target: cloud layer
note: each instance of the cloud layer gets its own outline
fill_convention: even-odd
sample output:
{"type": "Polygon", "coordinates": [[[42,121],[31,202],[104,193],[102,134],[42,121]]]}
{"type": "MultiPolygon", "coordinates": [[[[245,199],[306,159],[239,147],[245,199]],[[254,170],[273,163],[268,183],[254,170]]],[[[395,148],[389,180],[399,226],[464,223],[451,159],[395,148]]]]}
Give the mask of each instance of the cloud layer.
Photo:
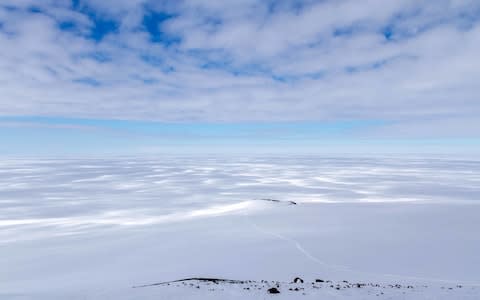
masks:
{"type": "Polygon", "coordinates": [[[109,119],[205,122],[373,120],[386,120],[402,125],[387,127],[379,135],[408,135],[413,132],[422,136],[479,136],[474,128],[480,126],[476,118],[480,112],[479,96],[480,2],[467,0],[415,1],[285,1],[131,1],[56,0],[38,2],[29,0],[7,1],[0,3],[0,115],[47,115],[109,119]]]}

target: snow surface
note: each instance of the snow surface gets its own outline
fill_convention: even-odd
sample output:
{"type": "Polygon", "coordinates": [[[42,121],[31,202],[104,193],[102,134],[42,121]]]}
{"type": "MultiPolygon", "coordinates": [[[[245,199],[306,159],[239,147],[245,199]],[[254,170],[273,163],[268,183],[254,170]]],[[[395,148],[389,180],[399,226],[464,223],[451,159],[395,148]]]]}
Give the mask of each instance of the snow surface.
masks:
{"type": "Polygon", "coordinates": [[[4,160],[0,162],[0,299],[301,299],[394,299],[480,299],[480,162],[459,160],[377,158],[333,159],[304,157],[280,158],[234,159],[180,158],[136,159],[4,160]],[[188,283],[132,288],[137,286],[192,277],[208,277],[269,282],[258,289],[247,289],[245,284],[188,283]],[[298,276],[306,280],[303,291],[290,291],[292,279],[298,276]],[[279,281],[281,294],[267,294],[267,288],[279,281]],[[310,283],[317,278],[333,281],[313,288],[310,283]],[[344,282],[373,284],[359,288],[346,287],[344,282]]]}

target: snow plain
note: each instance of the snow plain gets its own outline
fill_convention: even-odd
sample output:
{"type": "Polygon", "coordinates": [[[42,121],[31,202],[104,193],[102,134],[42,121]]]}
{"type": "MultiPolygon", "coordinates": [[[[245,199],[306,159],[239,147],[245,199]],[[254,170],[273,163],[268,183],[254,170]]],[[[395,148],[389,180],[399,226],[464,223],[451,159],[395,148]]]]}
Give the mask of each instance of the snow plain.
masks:
{"type": "Polygon", "coordinates": [[[0,161],[0,299],[302,299],[411,299],[480,299],[480,161],[464,160],[401,158],[343,158],[283,157],[238,159],[237,158],[51,159],[13,159],[0,161]],[[156,286],[137,288],[131,287],[191,277],[209,277],[270,282],[259,290],[233,285],[211,287],[205,284],[156,286]],[[412,290],[366,287],[355,289],[343,287],[338,289],[320,285],[314,289],[309,284],[317,278],[332,281],[335,285],[344,282],[366,282],[385,286],[398,284],[414,286],[412,290]],[[301,292],[289,291],[286,286],[298,275],[306,281],[301,292]],[[271,295],[265,291],[272,281],[282,283],[281,294],[271,295]],[[281,202],[266,201],[261,199],[275,199],[281,202]]]}

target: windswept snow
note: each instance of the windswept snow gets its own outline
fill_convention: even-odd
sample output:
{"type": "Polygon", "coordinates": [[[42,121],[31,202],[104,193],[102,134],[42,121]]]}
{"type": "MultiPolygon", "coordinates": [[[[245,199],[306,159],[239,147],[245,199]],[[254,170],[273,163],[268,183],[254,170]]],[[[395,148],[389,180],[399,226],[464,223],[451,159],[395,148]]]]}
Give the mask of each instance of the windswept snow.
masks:
{"type": "Polygon", "coordinates": [[[261,299],[273,297],[280,299],[316,299],[321,296],[339,299],[480,299],[480,238],[480,162],[442,159],[336,159],[296,157],[291,158],[222,159],[188,158],[142,159],[4,160],[0,162],[0,299],[206,299],[261,299]],[[302,292],[281,289],[281,294],[269,295],[265,288],[255,290],[229,284],[210,291],[208,286],[156,286],[135,290],[131,286],[196,277],[207,277],[283,283],[286,288],[295,276],[303,277],[310,284],[316,277],[331,280],[335,287],[307,288],[302,292]],[[374,286],[357,289],[345,287],[344,281],[351,283],[365,282],[385,286],[387,290],[374,286]],[[418,287],[412,290],[395,289],[395,285],[418,287]],[[339,290],[335,284],[344,284],[339,290]]]}

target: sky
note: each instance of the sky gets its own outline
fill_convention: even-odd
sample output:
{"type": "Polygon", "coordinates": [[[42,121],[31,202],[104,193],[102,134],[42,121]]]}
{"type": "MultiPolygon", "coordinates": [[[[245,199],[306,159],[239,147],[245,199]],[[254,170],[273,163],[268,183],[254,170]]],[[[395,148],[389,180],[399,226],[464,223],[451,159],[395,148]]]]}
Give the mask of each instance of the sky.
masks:
{"type": "Polygon", "coordinates": [[[201,0],[182,1],[114,0],[0,0],[0,155],[67,155],[187,153],[361,153],[365,154],[398,153],[428,153],[463,155],[480,153],[480,59],[480,2],[475,0],[427,1],[401,0],[321,0],[243,0],[239,1],[201,0]]]}

